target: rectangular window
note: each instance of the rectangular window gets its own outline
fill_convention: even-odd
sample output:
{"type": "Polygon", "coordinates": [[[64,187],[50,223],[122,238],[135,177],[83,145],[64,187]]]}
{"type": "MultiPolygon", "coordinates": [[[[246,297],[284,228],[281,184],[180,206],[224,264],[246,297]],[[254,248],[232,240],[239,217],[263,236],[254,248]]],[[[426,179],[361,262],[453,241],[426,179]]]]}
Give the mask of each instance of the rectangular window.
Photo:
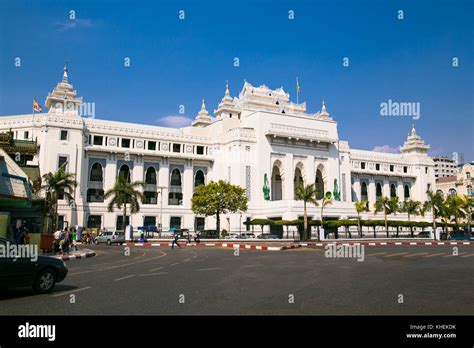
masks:
{"type": "Polygon", "coordinates": [[[24,139],[29,139],[29,131],[24,131],[24,139]]]}
{"type": "Polygon", "coordinates": [[[196,151],[197,154],[202,155],[204,154],[204,146],[197,146],[196,151]]]}
{"type": "MultiPolygon", "coordinates": [[[[123,222],[123,216],[121,215],[119,216],[117,216],[116,225],[116,230],[119,230],[124,231],[123,222]]],[[[130,216],[126,216],[126,222],[125,224],[126,226],[129,225],[129,220],[130,216]]]]}
{"type": "Polygon", "coordinates": [[[180,153],[181,149],[181,144],[173,144],[172,150],[174,151],[172,152],[179,153],[180,153]]]}
{"type": "Polygon", "coordinates": [[[366,163],[365,162],[361,162],[361,169],[365,169],[366,167],[366,163]]]}
{"type": "Polygon", "coordinates": [[[170,216],[170,228],[181,229],[181,217],[172,216],[171,218],[170,216]]]}
{"type": "Polygon", "coordinates": [[[143,226],[156,226],[156,216],[146,216],[144,217],[143,226]]]}
{"type": "Polygon", "coordinates": [[[156,149],[156,141],[148,141],[147,146],[148,150],[150,150],[155,151],[156,149]]]}
{"type": "Polygon", "coordinates": [[[251,219],[252,218],[248,217],[246,219],[246,231],[250,231],[250,227],[251,227],[250,223],[251,219]]]}
{"type": "Polygon", "coordinates": [[[124,148],[130,148],[130,139],[122,138],[121,141],[121,147],[124,148]]]}
{"type": "Polygon", "coordinates": [[[67,141],[68,139],[68,131],[66,130],[61,130],[60,135],[60,140],[63,141],[67,141]]]}
{"type": "Polygon", "coordinates": [[[390,172],[393,172],[394,170],[394,165],[390,165],[390,172]]]}
{"type": "Polygon", "coordinates": [[[100,215],[89,215],[87,222],[87,228],[101,229],[102,216],[100,215]]]}
{"type": "Polygon", "coordinates": [[[376,170],[379,171],[380,169],[380,164],[376,164],[376,170]]]}
{"type": "Polygon", "coordinates": [[[406,166],[403,167],[403,172],[406,173],[408,172],[408,167],[406,166]]]}
{"type": "Polygon", "coordinates": [[[67,172],[67,164],[68,160],[67,156],[59,156],[58,159],[58,168],[59,170],[62,166],[65,172],[66,170],[67,172]]]}
{"type": "Polygon", "coordinates": [[[94,136],[93,142],[93,146],[94,145],[102,146],[103,144],[103,136],[94,136]]]}
{"type": "Polygon", "coordinates": [[[195,220],[195,231],[201,231],[205,229],[205,218],[203,217],[196,217],[195,220]]]}

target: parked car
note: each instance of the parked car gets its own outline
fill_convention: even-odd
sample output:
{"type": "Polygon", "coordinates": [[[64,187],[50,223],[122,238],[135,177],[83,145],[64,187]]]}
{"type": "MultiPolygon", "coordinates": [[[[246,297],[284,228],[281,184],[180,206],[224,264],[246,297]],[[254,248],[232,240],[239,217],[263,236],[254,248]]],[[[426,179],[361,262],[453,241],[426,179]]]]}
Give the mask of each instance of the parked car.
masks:
{"type": "Polygon", "coordinates": [[[262,239],[278,239],[280,238],[276,235],[272,234],[263,234],[259,237],[262,239]]]}
{"type": "Polygon", "coordinates": [[[106,243],[107,245],[116,244],[122,245],[125,241],[124,231],[102,231],[98,236],[94,238],[94,243],[97,245],[101,243],[106,243]]]}
{"type": "Polygon", "coordinates": [[[215,239],[219,238],[219,234],[218,234],[217,230],[202,230],[200,231],[199,231],[201,240],[202,239],[215,239]]]}
{"type": "MultiPolygon", "coordinates": [[[[49,292],[54,288],[55,284],[60,282],[65,279],[68,272],[65,262],[61,259],[54,257],[38,255],[36,261],[29,257],[21,257],[17,258],[11,257],[4,257],[0,258],[0,288],[14,288],[18,287],[31,286],[36,293],[45,293],[49,292]]],[[[0,245],[4,246],[5,250],[16,243],[0,237],[0,245]]]]}
{"type": "Polygon", "coordinates": [[[431,233],[428,231],[421,231],[423,232],[419,232],[417,236],[419,238],[431,238],[431,233]]]}
{"type": "Polygon", "coordinates": [[[243,239],[256,239],[256,237],[254,233],[248,232],[242,232],[238,238],[243,239]]]}

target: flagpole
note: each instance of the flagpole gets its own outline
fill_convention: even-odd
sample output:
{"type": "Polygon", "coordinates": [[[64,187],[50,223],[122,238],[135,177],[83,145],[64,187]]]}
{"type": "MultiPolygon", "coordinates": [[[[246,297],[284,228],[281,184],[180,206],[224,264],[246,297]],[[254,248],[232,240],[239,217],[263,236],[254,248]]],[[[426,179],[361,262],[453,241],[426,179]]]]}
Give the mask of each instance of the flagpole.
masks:
{"type": "Polygon", "coordinates": [[[35,116],[34,111],[35,111],[34,108],[34,103],[35,99],[33,98],[32,116],[32,141],[34,141],[34,114],[35,116]]]}
{"type": "Polygon", "coordinates": [[[298,77],[296,77],[296,88],[297,100],[297,104],[299,104],[299,86],[298,77]]]}

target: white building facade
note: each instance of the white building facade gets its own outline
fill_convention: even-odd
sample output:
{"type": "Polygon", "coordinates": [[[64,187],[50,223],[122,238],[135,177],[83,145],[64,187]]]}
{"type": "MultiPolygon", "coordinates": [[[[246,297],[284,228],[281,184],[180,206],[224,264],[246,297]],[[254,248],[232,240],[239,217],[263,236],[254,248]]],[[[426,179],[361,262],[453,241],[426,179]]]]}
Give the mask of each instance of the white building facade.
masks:
{"type": "MultiPolygon", "coordinates": [[[[12,130],[18,139],[27,138],[37,139],[40,148],[38,156],[33,160],[40,166],[41,174],[57,170],[61,165],[74,174],[79,185],[74,193],[74,205],[62,200],[59,206],[60,217],[71,224],[89,227],[112,228],[122,224],[122,211],[109,212],[102,194],[112,187],[120,172],[134,181],[146,181],[145,200],[139,212],[130,217],[132,227],[162,224],[164,230],[173,227],[196,229],[215,229],[215,217],[196,216],[191,210],[191,198],[196,185],[222,179],[245,188],[250,205],[246,213],[221,215],[221,226],[229,231],[238,231],[245,228],[242,222],[255,218],[294,220],[303,216],[303,202],[295,200],[295,186],[300,180],[306,184],[314,183],[321,193],[331,192],[335,200],[325,211],[325,218],[352,218],[357,216],[354,207],[354,201],[367,200],[372,208],[378,197],[384,196],[425,201],[427,189],[435,189],[434,161],[427,155],[428,148],[413,128],[398,155],[351,149],[347,141],[339,139],[336,121],[329,114],[323,101],[322,111],[312,114],[306,112],[306,103],[297,104],[290,101],[290,96],[281,88],[273,90],[263,85],[256,88],[246,81],[238,97],[231,97],[227,84],[223,98],[212,116],[207,112],[204,100],[200,111],[191,126],[178,129],[81,117],[79,112],[82,102],[68,80],[68,73],[65,67],[63,78],[46,100],[47,113],[0,117],[0,131],[12,130]],[[264,194],[264,185],[269,189],[269,201],[264,194]]],[[[308,212],[310,217],[320,219],[320,210],[310,205],[308,212]]],[[[402,213],[392,218],[405,218],[402,213]]]]}

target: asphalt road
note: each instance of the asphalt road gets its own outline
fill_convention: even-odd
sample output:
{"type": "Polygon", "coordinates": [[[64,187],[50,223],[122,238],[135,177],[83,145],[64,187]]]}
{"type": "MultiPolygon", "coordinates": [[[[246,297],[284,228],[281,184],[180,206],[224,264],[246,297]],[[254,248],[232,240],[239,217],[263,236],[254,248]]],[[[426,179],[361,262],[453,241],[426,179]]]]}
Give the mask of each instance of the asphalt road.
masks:
{"type": "Polygon", "coordinates": [[[345,258],[326,258],[322,247],[277,251],[241,250],[237,257],[232,249],[201,247],[192,247],[173,250],[169,247],[132,247],[130,256],[124,256],[124,246],[91,246],[98,254],[93,258],[68,261],[69,275],[51,294],[35,295],[28,289],[10,290],[0,294],[0,315],[151,315],[174,314],[196,315],[209,314],[246,314],[378,315],[454,315],[474,313],[474,245],[458,246],[459,256],[452,256],[453,246],[421,246],[365,247],[365,261],[345,258]]]}

